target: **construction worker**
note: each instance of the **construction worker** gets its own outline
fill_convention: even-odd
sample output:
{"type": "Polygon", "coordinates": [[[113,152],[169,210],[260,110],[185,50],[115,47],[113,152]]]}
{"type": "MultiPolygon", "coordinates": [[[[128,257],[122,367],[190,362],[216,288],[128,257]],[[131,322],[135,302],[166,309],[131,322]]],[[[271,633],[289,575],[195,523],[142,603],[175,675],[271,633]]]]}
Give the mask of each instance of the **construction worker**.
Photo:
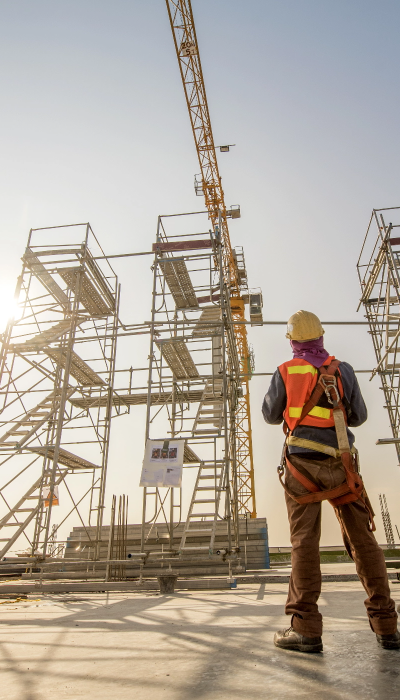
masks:
{"type": "Polygon", "coordinates": [[[262,410],[265,421],[273,426],[284,422],[285,443],[282,461],[278,471],[285,493],[290,529],[292,549],[292,569],[285,611],[291,618],[291,627],[275,633],[274,642],[277,647],[306,652],[322,652],[322,619],[317,603],[321,589],[321,579],[319,547],[321,524],[321,501],[328,499],[333,506],[340,525],[346,550],[355,563],[358,575],[367,593],[365,604],[371,628],[375,632],[378,643],[385,649],[400,649],[400,643],[395,606],[390,594],[384,556],[373,535],[373,513],[359,473],[353,433],[347,428],[362,425],[367,420],[367,410],[353,369],[349,364],[337,360],[324,349],[323,337],[324,331],[316,314],[301,310],[294,314],[288,321],[286,337],[290,339],[294,358],[280,365],[274,374],[263,403],[262,410]]]}

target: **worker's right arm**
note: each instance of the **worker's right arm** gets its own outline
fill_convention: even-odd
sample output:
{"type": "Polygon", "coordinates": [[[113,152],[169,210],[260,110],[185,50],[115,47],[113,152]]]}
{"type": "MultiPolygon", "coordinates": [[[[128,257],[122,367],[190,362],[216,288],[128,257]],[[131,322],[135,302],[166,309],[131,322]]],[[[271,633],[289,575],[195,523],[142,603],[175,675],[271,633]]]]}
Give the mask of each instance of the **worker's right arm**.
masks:
{"type": "Polygon", "coordinates": [[[283,413],[286,407],[287,399],[285,386],[278,368],[272,378],[267,394],[265,395],[262,407],[262,411],[264,419],[268,424],[275,425],[281,424],[283,420],[283,413]]]}

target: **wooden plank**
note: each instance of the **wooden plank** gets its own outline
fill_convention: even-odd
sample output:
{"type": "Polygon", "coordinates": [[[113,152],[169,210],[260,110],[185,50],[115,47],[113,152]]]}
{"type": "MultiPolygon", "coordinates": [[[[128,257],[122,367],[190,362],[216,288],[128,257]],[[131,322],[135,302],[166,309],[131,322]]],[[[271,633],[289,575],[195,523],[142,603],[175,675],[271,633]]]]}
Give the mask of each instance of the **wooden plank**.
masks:
{"type": "Polygon", "coordinates": [[[153,244],[152,248],[153,252],[175,252],[189,250],[195,250],[212,248],[212,243],[210,239],[202,239],[200,240],[191,240],[176,242],[158,242],[153,244]]]}
{"type": "Polygon", "coordinates": [[[215,302],[219,301],[220,297],[220,295],[218,294],[216,295],[200,297],[197,298],[197,301],[199,304],[204,303],[215,302]]]}

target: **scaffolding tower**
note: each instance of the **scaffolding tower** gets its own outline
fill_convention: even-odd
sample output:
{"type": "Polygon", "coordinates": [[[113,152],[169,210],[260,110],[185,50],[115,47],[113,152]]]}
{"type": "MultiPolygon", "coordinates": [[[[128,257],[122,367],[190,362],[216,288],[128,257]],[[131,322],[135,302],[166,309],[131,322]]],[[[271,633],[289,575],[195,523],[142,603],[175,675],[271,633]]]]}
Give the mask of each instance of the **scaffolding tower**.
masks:
{"type": "Polygon", "coordinates": [[[400,207],[386,209],[377,209],[372,212],[357,266],[362,295],[359,306],[363,305],[369,325],[369,330],[373,343],[377,363],[372,373],[371,379],[377,374],[380,378],[381,384],[389,417],[392,437],[379,439],[376,444],[394,444],[400,462],[400,255],[400,231],[396,236],[396,229],[400,227],[399,219],[400,207]],[[388,218],[393,221],[387,223],[388,218]]]}
{"type": "Polygon", "coordinates": [[[382,519],[384,527],[386,539],[388,545],[395,545],[393,532],[390,515],[388,508],[385,494],[379,494],[379,497],[381,512],[382,519]]]}
{"type": "MultiPolygon", "coordinates": [[[[213,554],[217,521],[225,520],[229,555],[239,551],[238,468],[240,457],[237,452],[237,414],[240,409],[243,367],[237,355],[230,293],[223,275],[222,258],[223,244],[219,228],[201,233],[187,233],[199,229],[199,218],[207,226],[206,213],[198,215],[181,215],[159,218],[153,270],[154,277],[147,395],[146,440],[181,440],[184,444],[184,466],[197,469],[193,491],[186,517],[182,512],[181,488],[144,487],[141,552],[145,552],[147,543],[160,519],[168,525],[169,545],[162,555],[177,555],[181,558],[213,554]],[[184,526],[178,542],[174,542],[174,534],[183,521],[184,526]]],[[[247,286],[246,274],[242,275],[242,285],[247,286]]]]}
{"type": "Polygon", "coordinates": [[[118,412],[119,405],[113,406],[113,391],[118,323],[119,288],[117,277],[108,262],[89,224],[30,230],[15,295],[19,310],[8,325],[3,337],[0,358],[0,462],[3,482],[0,491],[4,514],[0,521],[0,559],[21,538],[28,554],[53,554],[58,529],[73,513],[84,525],[96,525],[96,536],[91,538],[92,557],[96,558],[101,535],[112,412],[118,412]],[[53,510],[63,504],[63,519],[57,518],[57,526],[51,523],[53,510]]]}
{"type": "MultiPolygon", "coordinates": [[[[178,561],[186,567],[221,553],[224,562],[240,567],[240,524],[242,520],[241,443],[237,425],[243,399],[243,375],[250,379],[253,367],[237,354],[235,306],[222,267],[223,242],[220,225],[209,231],[208,212],[159,217],[156,241],[153,246],[153,284],[151,320],[124,326],[118,317],[120,285],[89,224],[31,230],[16,291],[19,310],[4,332],[0,358],[1,380],[0,463],[6,476],[0,491],[4,515],[0,518],[1,556],[24,545],[24,555],[44,559],[62,551],[65,543],[58,532],[69,517],[83,526],[84,551],[78,545],[73,557],[97,560],[104,557],[105,531],[103,527],[106,479],[112,417],[129,413],[132,405],[146,409],[145,440],[179,441],[183,447],[186,487],[192,498],[183,504],[181,480],[167,487],[158,483],[144,485],[140,545],[131,553],[143,570],[178,561]],[[150,341],[148,367],[116,368],[117,338],[149,333],[150,341]],[[159,553],[153,546],[161,525],[169,534],[159,553]],[[228,543],[220,553],[216,540],[228,543]],[[132,380],[145,371],[143,382],[132,380]]],[[[244,299],[250,297],[242,248],[236,251],[244,299]]]]}

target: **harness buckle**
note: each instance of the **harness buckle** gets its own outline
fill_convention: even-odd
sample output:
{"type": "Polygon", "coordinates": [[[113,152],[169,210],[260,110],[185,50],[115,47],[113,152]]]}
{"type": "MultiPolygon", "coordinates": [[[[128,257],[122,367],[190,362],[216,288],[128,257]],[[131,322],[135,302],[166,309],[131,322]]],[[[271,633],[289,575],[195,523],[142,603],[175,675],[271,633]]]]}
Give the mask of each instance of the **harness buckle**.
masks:
{"type": "Polygon", "coordinates": [[[323,387],[329,403],[336,407],[340,404],[341,398],[337,388],[336,377],[329,375],[322,375],[321,373],[319,380],[323,387]]]}

